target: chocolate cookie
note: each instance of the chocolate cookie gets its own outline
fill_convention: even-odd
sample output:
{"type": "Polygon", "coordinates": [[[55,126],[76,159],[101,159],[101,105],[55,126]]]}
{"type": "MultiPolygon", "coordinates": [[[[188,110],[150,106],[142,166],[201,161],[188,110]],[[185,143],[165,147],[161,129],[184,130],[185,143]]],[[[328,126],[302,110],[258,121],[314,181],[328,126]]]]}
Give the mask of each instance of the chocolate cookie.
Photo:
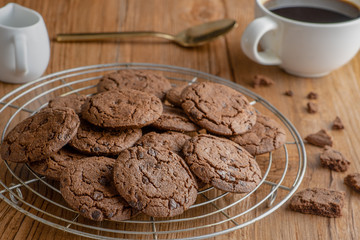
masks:
{"type": "Polygon", "coordinates": [[[182,213],[187,209],[195,202],[197,195],[197,186],[193,176],[188,167],[182,158],[176,154],[163,148],[151,147],[144,147],[138,146],[124,150],[118,157],[114,170],[114,177],[115,185],[118,191],[131,206],[153,217],[171,217],[182,213]]]}
{"type": "Polygon", "coordinates": [[[87,121],[81,121],[81,123],[76,134],[69,143],[69,145],[78,150],[85,153],[93,155],[118,155],[121,151],[134,145],[134,144],[142,135],[141,129],[127,129],[119,130],[99,128],[86,122],[87,121]]]}
{"type": "Polygon", "coordinates": [[[185,159],[193,173],[200,178],[203,182],[208,183],[221,190],[238,193],[244,193],[249,192],[255,188],[259,183],[261,179],[261,172],[258,165],[253,156],[250,155],[244,148],[232,141],[227,139],[216,137],[211,135],[201,134],[186,142],[183,148],[185,159]]]}
{"type": "Polygon", "coordinates": [[[346,184],[355,190],[359,192],[360,192],[360,173],[353,173],[355,174],[350,174],[346,176],[344,180],[345,184],[346,184]]]}
{"type": "Polygon", "coordinates": [[[163,108],[163,112],[159,119],[158,119],[151,125],[155,128],[162,130],[168,130],[184,132],[191,132],[200,130],[200,129],[197,125],[193,123],[183,111],[182,109],[172,107],[164,105],[163,108]]]}
{"type": "Polygon", "coordinates": [[[181,95],[182,101],[182,107],[191,120],[198,125],[215,134],[224,135],[235,135],[243,133],[251,129],[256,121],[256,115],[255,110],[249,103],[245,96],[244,96],[239,92],[227,86],[210,82],[204,82],[200,83],[196,83],[184,89],[181,95]]]}
{"type": "Polygon", "coordinates": [[[306,189],[295,194],[291,200],[289,206],[291,210],[303,213],[310,214],[318,215],[328,217],[340,217],[342,209],[344,202],[345,193],[343,192],[320,188],[315,188],[311,189],[306,189]]]}
{"type": "Polygon", "coordinates": [[[258,155],[275,150],[282,146],[286,142],[286,137],[285,130],[274,120],[262,114],[258,114],[257,117],[256,123],[251,130],[243,134],[237,135],[230,138],[233,141],[237,143],[248,151],[251,155],[258,155]]]}
{"type": "Polygon", "coordinates": [[[185,142],[191,138],[187,135],[182,133],[169,131],[168,132],[162,133],[151,132],[144,135],[137,141],[135,145],[146,147],[159,147],[167,149],[176,153],[180,155],[182,155],[182,149],[185,142]]]}
{"type": "Polygon", "coordinates": [[[166,93],[171,87],[170,81],[161,75],[156,74],[139,70],[118,70],[120,71],[110,73],[104,76],[99,82],[97,86],[98,92],[108,91],[109,90],[129,88],[153,94],[159,98],[164,99],[166,93]]]}
{"type": "Polygon", "coordinates": [[[347,171],[348,167],[351,163],[344,157],[342,153],[328,146],[325,146],[324,150],[320,155],[320,157],[321,165],[335,171],[339,172],[343,172],[347,171]]]}
{"type": "Polygon", "coordinates": [[[81,106],[83,105],[87,98],[87,96],[83,95],[66,95],[68,96],[57,97],[49,101],[48,106],[50,108],[67,107],[71,108],[78,114],[82,113],[81,112],[81,106]]]}
{"type": "Polygon", "coordinates": [[[60,176],[61,174],[67,166],[75,161],[79,160],[83,158],[86,158],[87,156],[77,152],[69,147],[65,146],[57,152],[50,155],[50,157],[44,160],[35,162],[31,162],[29,165],[33,171],[39,174],[47,177],[51,179],[59,181],[60,180],[60,176]]]}
{"type": "Polygon", "coordinates": [[[3,160],[21,163],[38,161],[43,160],[59,150],[70,141],[72,137],[76,134],[80,121],[78,116],[72,108],[49,108],[41,111],[17,124],[6,136],[1,146],[1,156],[3,160]]]}
{"type": "Polygon", "coordinates": [[[60,190],[65,200],[73,209],[78,211],[83,216],[89,219],[97,221],[102,221],[106,219],[117,221],[128,219],[135,215],[136,211],[129,206],[119,194],[116,190],[113,181],[113,167],[116,159],[114,159],[103,157],[90,157],[79,161],[75,164],[71,164],[66,168],[61,176],[60,183],[60,190]]]}
{"type": "Polygon", "coordinates": [[[127,128],[140,128],[144,126],[149,125],[157,120],[161,116],[163,108],[160,99],[153,95],[148,93],[141,92],[137,90],[129,89],[124,89],[122,90],[113,90],[100,93],[91,97],[85,102],[82,108],[82,117],[86,120],[95,125],[102,127],[118,128],[122,127],[127,128]]]}
{"type": "Polygon", "coordinates": [[[182,102],[181,99],[181,94],[184,89],[188,86],[187,84],[183,84],[172,88],[166,93],[166,100],[167,100],[172,104],[175,106],[180,107],[181,107],[182,102]]]}

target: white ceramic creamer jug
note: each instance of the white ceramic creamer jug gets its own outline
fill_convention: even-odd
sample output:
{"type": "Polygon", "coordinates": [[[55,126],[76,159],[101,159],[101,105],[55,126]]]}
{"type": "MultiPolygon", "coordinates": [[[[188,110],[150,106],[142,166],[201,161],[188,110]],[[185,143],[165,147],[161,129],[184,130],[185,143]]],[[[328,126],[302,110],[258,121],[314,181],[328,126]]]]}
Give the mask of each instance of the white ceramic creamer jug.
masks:
{"type": "Polygon", "coordinates": [[[40,14],[33,10],[26,8],[14,3],[10,3],[0,9],[0,81],[11,83],[25,83],[36,79],[42,75],[46,69],[50,58],[50,48],[49,39],[46,27],[42,17],[40,14]]]}

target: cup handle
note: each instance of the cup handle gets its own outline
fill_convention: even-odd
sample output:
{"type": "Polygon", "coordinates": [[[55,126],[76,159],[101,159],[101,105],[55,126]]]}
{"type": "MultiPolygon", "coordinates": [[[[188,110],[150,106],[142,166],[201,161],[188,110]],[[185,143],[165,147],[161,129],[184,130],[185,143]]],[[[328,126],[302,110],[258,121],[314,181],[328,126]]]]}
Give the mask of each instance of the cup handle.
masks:
{"type": "Polygon", "coordinates": [[[27,53],[26,36],[24,35],[17,35],[15,36],[14,36],[15,56],[15,72],[22,75],[26,74],[28,71],[27,57],[27,53]]]}
{"type": "Polygon", "coordinates": [[[278,24],[270,18],[265,16],[266,17],[257,18],[248,25],[243,34],[241,41],[241,45],[242,49],[247,56],[254,61],[264,65],[277,65],[281,64],[280,58],[275,54],[273,50],[269,49],[264,49],[264,51],[258,51],[258,46],[261,39],[267,32],[278,29],[278,24]]]}

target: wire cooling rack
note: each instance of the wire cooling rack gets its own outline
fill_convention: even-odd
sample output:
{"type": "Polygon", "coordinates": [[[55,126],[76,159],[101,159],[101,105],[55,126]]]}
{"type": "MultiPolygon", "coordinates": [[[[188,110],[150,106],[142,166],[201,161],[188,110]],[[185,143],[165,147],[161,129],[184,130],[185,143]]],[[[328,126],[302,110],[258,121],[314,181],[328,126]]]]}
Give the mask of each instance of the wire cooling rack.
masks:
{"type": "Polygon", "coordinates": [[[85,94],[90,95],[96,92],[96,84],[103,74],[120,69],[140,69],[146,71],[160,72],[168,78],[173,85],[191,83],[197,81],[212,81],[226,85],[246,95],[257,110],[273,118],[283,125],[287,132],[287,142],[281,149],[256,157],[264,176],[261,182],[252,192],[245,194],[236,194],[225,192],[209,187],[205,187],[199,191],[196,203],[181,215],[170,218],[155,218],[140,214],[135,218],[120,222],[105,221],[100,223],[91,221],[79,216],[77,212],[69,208],[62,198],[59,189],[58,183],[36,174],[25,164],[16,164],[5,161],[0,162],[0,198],[20,212],[40,222],[61,230],[78,235],[96,239],[202,239],[228,233],[249,225],[269,215],[285,203],[294,193],[299,186],[304,176],[306,165],[306,155],[303,141],[294,126],[276,109],[269,102],[240,85],[210,74],[191,69],[165,65],[135,63],[117,64],[96,65],[76,68],[51,74],[17,88],[0,99],[1,108],[0,112],[1,142],[8,131],[20,121],[34,113],[46,105],[48,101],[56,96],[74,94],[85,94]]]}

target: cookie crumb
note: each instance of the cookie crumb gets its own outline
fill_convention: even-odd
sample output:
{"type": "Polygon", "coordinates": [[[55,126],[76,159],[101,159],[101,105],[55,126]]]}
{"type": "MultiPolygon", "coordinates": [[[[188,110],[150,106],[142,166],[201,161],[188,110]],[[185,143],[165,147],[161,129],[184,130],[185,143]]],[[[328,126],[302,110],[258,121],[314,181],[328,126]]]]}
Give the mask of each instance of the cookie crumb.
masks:
{"type": "Polygon", "coordinates": [[[290,96],[293,96],[293,91],[289,90],[288,90],[284,92],[284,95],[292,97],[290,96]]]}
{"type": "Polygon", "coordinates": [[[326,145],[331,146],[333,145],[333,141],[331,136],[330,136],[326,130],[322,129],[321,130],[315,133],[308,135],[305,139],[307,142],[313,145],[321,147],[325,147],[326,145]]]}
{"type": "Polygon", "coordinates": [[[311,188],[298,192],[294,196],[290,201],[289,208],[294,211],[302,213],[309,214],[317,215],[331,218],[336,217],[340,217],[342,214],[342,210],[344,203],[345,192],[337,191],[328,189],[318,188],[311,188]]]}
{"type": "Polygon", "coordinates": [[[253,87],[256,88],[262,85],[263,86],[269,86],[274,84],[274,81],[270,78],[264,75],[256,74],[255,76],[254,74],[253,81],[253,87]]]}
{"type": "Polygon", "coordinates": [[[353,173],[355,174],[350,174],[345,177],[344,182],[346,184],[355,190],[359,192],[360,192],[360,173],[353,173]]]}
{"type": "Polygon", "coordinates": [[[318,94],[314,92],[310,92],[307,96],[308,99],[313,99],[311,100],[318,99],[318,94]]]}
{"type": "Polygon", "coordinates": [[[307,109],[308,113],[317,113],[318,111],[318,106],[317,104],[312,102],[308,102],[307,105],[307,109]]]}
{"type": "Polygon", "coordinates": [[[321,165],[335,171],[340,172],[346,172],[350,163],[342,154],[342,153],[328,146],[325,146],[324,150],[320,155],[321,165]]]}
{"type": "Polygon", "coordinates": [[[332,129],[335,130],[339,130],[344,129],[344,126],[340,118],[337,116],[333,122],[332,129]]]}

